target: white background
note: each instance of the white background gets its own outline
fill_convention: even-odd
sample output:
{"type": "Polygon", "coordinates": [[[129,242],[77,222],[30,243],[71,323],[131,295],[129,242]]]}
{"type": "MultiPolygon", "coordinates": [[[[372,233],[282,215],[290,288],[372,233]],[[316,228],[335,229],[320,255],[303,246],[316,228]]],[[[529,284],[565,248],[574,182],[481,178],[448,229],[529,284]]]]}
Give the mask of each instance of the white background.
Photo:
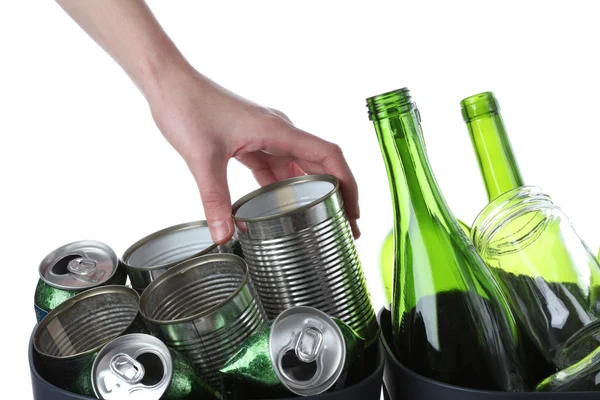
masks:
{"type": "MultiPolygon", "coordinates": [[[[235,3],[224,1],[155,1],[149,3],[170,36],[196,68],[226,87],[254,101],[286,112],[297,126],[341,145],[359,183],[363,235],[357,242],[376,309],[384,304],[378,269],[378,252],[383,238],[392,225],[391,204],[386,174],[373,128],[365,108],[365,97],[406,86],[410,89],[421,111],[429,156],[439,183],[456,216],[470,223],[487,200],[459,106],[460,99],[488,89],[497,93],[506,125],[526,183],[542,186],[567,212],[581,235],[595,252],[600,242],[597,172],[599,81],[598,43],[600,30],[591,2],[515,1],[491,2],[471,1],[433,2],[262,1],[235,3]]],[[[2,263],[1,305],[2,309],[0,379],[3,389],[19,389],[18,399],[31,397],[27,353],[28,340],[35,323],[33,299],[39,261],[55,247],[80,239],[104,240],[120,254],[133,242],[151,232],[173,224],[204,218],[196,186],[184,163],[156,129],[142,96],[118,66],[52,1],[7,1],[0,4],[0,211],[2,263]]],[[[231,194],[234,200],[257,187],[250,173],[233,160],[229,170],[231,194]]]]}

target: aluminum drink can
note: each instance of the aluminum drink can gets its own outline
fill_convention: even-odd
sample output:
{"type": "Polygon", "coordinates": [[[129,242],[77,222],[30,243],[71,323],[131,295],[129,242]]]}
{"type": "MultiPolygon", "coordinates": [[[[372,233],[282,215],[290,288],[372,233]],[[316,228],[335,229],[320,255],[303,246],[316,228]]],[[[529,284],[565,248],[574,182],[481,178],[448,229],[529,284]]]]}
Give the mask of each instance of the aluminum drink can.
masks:
{"type": "Polygon", "coordinates": [[[187,260],[204,254],[221,253],[230,253],[237,254],[241,253],[239,242],[236,237],[224,245],[217,245],[213,241],[206,221],[200,220],[174,225],[155,232],[141,239],[132,245],[124,252],[122,259],[133,288],[140,293],[153,281],[173,266],[187,260]]]}
{"type": "Polygon", "coordinates": [[[95,356],[106,343],[121,335],[138,332],[143,328],[143,321],[139,313],[139,294],[134,290],[126,286],[118,285],[106,285],[84,291],[65,301],[53,310],[35,327],[33,335],[33,348],[40,362],[40,373],[49,383],[66,390],[80,372],[95,356]]]}
{"type": "Polygon", "coordinates": [[[232,398],[237,398],[236,383],[243,382],[273,391],[283,389],[301,396],[310,396],[320,394],[335,386],[356,360],[361,358],[365,340],[340,319],[331,317],[316,308],[301,306],[295,306],[285,310],[274,320],[266,323],[244,343],[243,347],[230,358],[220,371],[226,383],[225,393],[232,398]]]}
{"type": "Polygon", "coordinates": [[[39,266],[39,277],[34,296],[34,305],[37,322],[41,321],[49,312],[68,299],[86,290],[104,285],[126,285],[127,275],[124,266],[120,263],[116,254],[109,246],[99,241],[89,240],[83,240],[64,245],[49,253],[41,262],[39,266]]]}
{"type": "Polygon", "coordinates": [[[91,396],[106,400],[122,400],[134,398],[141,400],[166,400],[190,398],[207,399],[217,399],[221,397],[204,382],[193,365],[188,360],[175,350],[169,348],[159,339],[151,335],[140,333],[134,333],[118,337],[105,345],[92,362],[83,370],[74,383],[70,391],[85,396],[91,396]]]}

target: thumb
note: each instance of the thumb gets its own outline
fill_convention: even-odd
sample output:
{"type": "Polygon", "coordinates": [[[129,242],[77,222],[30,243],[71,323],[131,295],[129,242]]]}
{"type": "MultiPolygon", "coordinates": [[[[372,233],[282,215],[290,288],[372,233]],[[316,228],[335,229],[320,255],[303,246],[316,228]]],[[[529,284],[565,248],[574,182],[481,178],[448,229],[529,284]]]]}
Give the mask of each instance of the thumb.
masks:
{"type": "Polygon", "coordinates": [[[213,241],[218,244],[223,244],[230,240],[234,231],[232,217],[232,209],[227,180],[227,158],[219,153],[211,156],[207,156],[195,161],[189,162],[189,167],[198,186],[206,218],[211,234],[213,241]]]}

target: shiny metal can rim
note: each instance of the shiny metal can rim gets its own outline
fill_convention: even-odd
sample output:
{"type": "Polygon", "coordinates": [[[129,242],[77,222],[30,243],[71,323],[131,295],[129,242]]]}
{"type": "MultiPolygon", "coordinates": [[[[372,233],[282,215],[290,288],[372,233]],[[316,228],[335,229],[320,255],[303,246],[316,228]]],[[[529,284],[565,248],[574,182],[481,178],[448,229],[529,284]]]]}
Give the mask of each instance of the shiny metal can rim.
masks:
{"type": "Polygon", "coordinates": [[[72,290],[79,291],[100,286],[113,278],[119,266],[119,260],[114,250],[107,244],[101,241],[91,239],[75,241],[61,245],[46,255],[39,264],[38,271],[40,279],[45,283],[52,287],[64,290],[72,290]],[[60,261],[66,257],[79,255],[77,250],[86,247],[93,247],[104,252],[104,255],[108,256],[105,261],[109,260],[112,264],[111,274],[104,278],[100,281],[86,286],[79,286],[77,287],[59,284],[50,280],[44,275],[44,271],[51,269],[60,261]]]}
{"type": "Polygon", "coordinates": [[[207,317],[238,295],[249,282],[249,271],[248,266],[244,259],[234,254],[225,254],[217,253],[215,254],[205,254],[184,261],[172,267],[149,284],[140,297],[139,306],[140,312],[144,319],[156,325],[168,325],[189,322],[201,318],[207,317]],[[157,320],[148,316],[145,310],[145,304],[154,289],[164,284],[175,275],[182,274],[191,269],[199,267],[206,264],[216,263],[214,262],[228,262],[240,265],[244,272],[244,276],[238,287],[231,294],[215,305],[204,311],[187,317],[167,320],[157,320]]]}
{"type": "MultiPolygon", "coordinates": [[[[50,357],[56,359],[61,359],[68,360],[92,354],[102,348],[104,344],[77,354],[66,356],[52,356],[45,353],[40,350],[37,345],[37,339],[42,329],[46,328],[51,321],[56,317],[75,304],[86,299],[96,296],[113,293],[129,294],[136,298],[138,306],[138,313],[140,312],[139,301],[140,295],[132,288],[121,285],[106,285],[104,286],[88,289],[68,299],[49,312],[43,320],[38,323],[34,330],[33,337],[33,348],[40,354],[44,354],[45,357],[50,357]]],[[[122,331],[125,331],[129,328],[127,327],[122,331]]],[[[131,322],[133,323],[135,318],[131,322]]]]}
{"type": "MultiPolygon", "coordinates": [[[[164,235],[186,230],[191,228],[208,227],[208,224],[206,220],[197,220],[169,226],[154,232],[140,239],[125,250],[121,259],[127,268],[138,271],[150,271],[160,269],[181,263],[184,260],[173,263],[166,263],[149,266],[134,266],[129,264],[129,260],[133,253],[142,246],[164,235]]],[[[212,245],[193,255],[191,258],[194,258],[214,250],[219,245],[214,243],[212,245]]]]}
{"type": "Polygon", "coordinates": [[[232,209],[232,215],[234,220],[247,223],[268,221],[303,212],[326,200],[331,197],[340,190],[339,180],[332,175],[326,174],[311,174],[287,179],[275,182],[255,190],[242,197],[233,204],[232,209]],[[319,181],[328,182],[333,184],[333,188],[326,194],[302,206],[283,212],[261,217],[249,218],[244,218],[236,216],[237,212],[242,205],[255,198],[266,193],[279,188],[305,182],[317,182],[319,181]]]}
{"type": "Polygon", "coordinates": [[[167,345],[155,336],[143,333],[132,333],[116,337],[104,345],[93,361],[91,373],[92,388],[96,396],[100,399],[107,399],[100,391],[97,383],[99,363],[103,361],[103,357],[108,355],[117,348],[122,353],[129,355],[123,348],[127,346],[132,347],[140,347],[135,350],[146,350],[151,349],[155,351],[146,351],[157,355],[163,363],[164,370],[163,377],[159,382],[152,386],[148,387],[149,391],[159,392],[157,398],[161,397],[168,389],[171,383],[173,376],[173,367],[172,358],[167,345]]]}

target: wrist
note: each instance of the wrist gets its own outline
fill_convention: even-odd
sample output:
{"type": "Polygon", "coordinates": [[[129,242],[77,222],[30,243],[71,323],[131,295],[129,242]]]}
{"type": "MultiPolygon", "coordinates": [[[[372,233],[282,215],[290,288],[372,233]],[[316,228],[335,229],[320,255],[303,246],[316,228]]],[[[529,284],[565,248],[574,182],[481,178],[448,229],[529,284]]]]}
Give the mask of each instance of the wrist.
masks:
{"type": "Polygon", "coordinates": [[[150,103],[161,97],[165,90],[175,82],[186,76],[193,74],[193,68],[175,47],[169,48],[152,52],[139,60],[132,77],[135,83],[146,99],[150,103]]]}

